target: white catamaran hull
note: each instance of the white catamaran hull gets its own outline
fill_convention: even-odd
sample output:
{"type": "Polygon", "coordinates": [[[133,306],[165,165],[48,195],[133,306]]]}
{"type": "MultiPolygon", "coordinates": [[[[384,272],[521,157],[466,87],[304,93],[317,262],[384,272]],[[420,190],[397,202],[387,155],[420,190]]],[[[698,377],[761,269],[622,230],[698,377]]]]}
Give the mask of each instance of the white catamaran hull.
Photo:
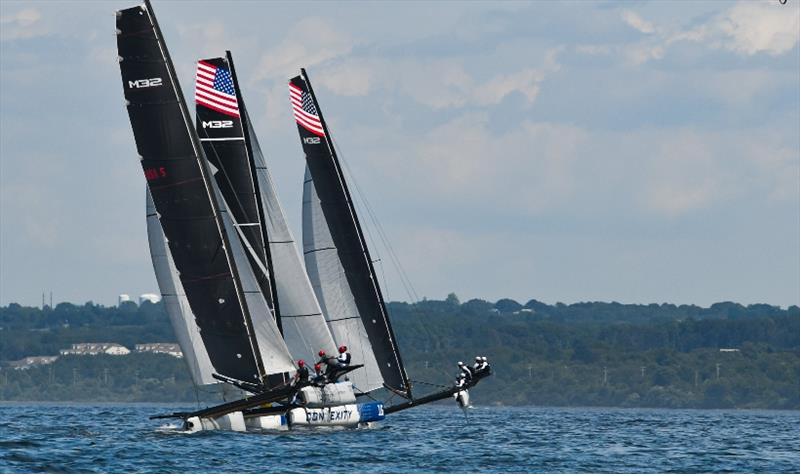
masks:
{"type": "Polygon", "coordinates": [[[241,412],[235,412],[216,418],[189,417],[186,421],[186,429],[191,432],[208,431],[263,431],[288,430],[292,426],[317,427],[329,426],[354,427],[360,424],[379,421],[384,419],[383,403],[378,402],[352,404],[315,408],[307,408],[303,407],[291,409],[287,414],[252,416],[245,417],[241,412]]]}
{"type": "Polygon", "coordinates": [[[193,432],[200,431],[207,431],[218,430],[244,432],[248,430],[242,412],[236,411],[217,418],[208,418],[192,417],[186,420],[186,429],[193,432]]]}
{"type": "Polygon", "coordinates": [[[332,407],[316,408],[296,408],[290,411],[288,415],[291,425],[304,426],[356,426],[361,423],[365,423],[384,420],[383,404],[379,402],[372,402],[374,403],[351,404],[332,407]]]}

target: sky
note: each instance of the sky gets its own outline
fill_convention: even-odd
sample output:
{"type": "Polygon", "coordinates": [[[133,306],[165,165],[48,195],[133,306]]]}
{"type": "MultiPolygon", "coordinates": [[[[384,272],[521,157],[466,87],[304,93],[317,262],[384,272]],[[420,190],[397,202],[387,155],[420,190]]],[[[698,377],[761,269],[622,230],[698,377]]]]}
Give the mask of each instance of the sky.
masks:
{"type": "MultiPolygon", "coordinates": [[[[287,80],[305,66],[350,177],[375,213],[415,291],[405,291],[387,251],[369,234],[388,300],[442,299],[452,291],[463,301],[473,298],[555,302],[605,301],[710,305],[719,301],[800,305],[800,1],[730,2],[345,2],[341,3],[263,2],[192,3],[154,0],[154,7],[185,94],[192,93],[195,61],[232,51],[246,103],[297,240],[299,236],[304,159],[288,102],[287,80]]],[[[144,211],[145,184],[125,107],[116,55],[114,12],[136,2],[4,2],[0,7],[0,304],[40,305],[42,292],[53,292],[55,302],[116,304],[118,294],[158,293],[147,244],[144,211]]]]}

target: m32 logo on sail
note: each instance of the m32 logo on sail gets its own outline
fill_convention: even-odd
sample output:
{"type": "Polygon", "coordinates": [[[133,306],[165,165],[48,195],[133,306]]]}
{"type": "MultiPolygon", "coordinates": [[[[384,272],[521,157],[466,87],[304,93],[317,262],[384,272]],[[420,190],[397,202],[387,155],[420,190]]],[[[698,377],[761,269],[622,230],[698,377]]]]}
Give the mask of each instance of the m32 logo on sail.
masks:
{"type": "Polygon", "coordinates": [[[204,129],[207,128],[218,129],[229,128],[233,128],[233,120],[213,120],[211,121],[202,121],[201,125],[204,129]]]}
{"type": "Polygon", "coordinates": [[[133,81],[128,81],[128,87],[132,89],[138,89],[152,87],[157,87],[162,85],[162,78],[157,77],[155,78],[141,79],[133,81]]]}

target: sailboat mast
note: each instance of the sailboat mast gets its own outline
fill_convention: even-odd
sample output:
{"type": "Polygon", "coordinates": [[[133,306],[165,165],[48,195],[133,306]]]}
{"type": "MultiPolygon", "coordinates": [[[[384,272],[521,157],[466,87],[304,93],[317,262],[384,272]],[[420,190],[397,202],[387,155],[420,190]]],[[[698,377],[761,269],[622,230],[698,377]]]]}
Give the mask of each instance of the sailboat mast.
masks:
{"type": "MultiPolygon", "coordinates": [[[[231,52],[226,49],[226,57],[232,78],[237,101],[242,111],[240,115],[242,128],[246,150],[252,178],[252,183],[256,196],[260,195],[258,182],[256,178],[257,173],[255,163],[253,156],[253,149],[250,137],[250,126],[249,119],[239,85],[231,52]]],[[[282,336],[283,332],[274,269],[270,246],[270,237],[267,229],[264,210],[261,199],[256,198],[258,212],[261,231],[263,237],[264,253],[269,274],[268,276],[275,321],[282,336]]]]}
{"type": "Polygon", "coordinates": [[[325,136],[325,140],[348,205],[354,222],[364,256],[367,263],[373,288],[377,296],[386,328],[390,336],[390,341],[394,355],[401,373],[406,394],[411,398],[411,389],[407,374],[400,355],[399,350],[396,346],[396,338],[391,325],[385,303],[369,251],[360,222],[354,208],[353,201],[348,187],[336,152],[332,142],[331,135],[329,131],[306,70],[301,67],[301,74],[308,88],[309,94],[318,115],[325,136]]]}
{"type": "Polygon", "coordinates": [[[223,242],[223,249],[228,255],[228,262],[237,296],[244,318],[245,326],[250,344],[253,353],[260,379],[263,383],[267,376],[263,361],[259,350],[249,310],[245,300],[235,261],[230,253],[231,248],[228,235],[224,230],[220,214],[220,207],[209,180],[212,174],[209,168],[208,163],[196,133],[190,126],[189,113],[172,61],[170,57],[159,25],[152,8],[150,0],[145,0],[145,6],[152,23],[158,42],[159,47],[165,60],[167,71],[170,77],[195,155],[199,158],[200,170],[203,180],[213,211],[217,228],[223,242]]]}

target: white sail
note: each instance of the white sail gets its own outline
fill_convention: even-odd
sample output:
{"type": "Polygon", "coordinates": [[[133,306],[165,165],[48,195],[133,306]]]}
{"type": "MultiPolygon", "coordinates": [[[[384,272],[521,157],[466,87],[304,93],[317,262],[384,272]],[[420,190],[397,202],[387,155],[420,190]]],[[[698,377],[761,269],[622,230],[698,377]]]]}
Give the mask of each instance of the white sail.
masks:
{"type": "Polygon", "coordinates": [[[200,332],[190,307],[173,261],[148,188],[146,195],[147,229],[151,258],[164,305],[168,314],[175,334],[189,368],[193,380],[196,385],[207,385],[219,382],[211,376],[215,372],[201,338],[200,332]]]}
{"type": "Polygon", "coordinates": [[[256,137],[249,127],[257,180],[269,242],[270,251],[284,340],[292,356],[297,359],[315,360],[320,349],[331,355],[336,354],[336,346],[301,260],[293,235],[287,224],[285,216],[276,194],[275,188],[256,137]]]}
{"type": "Polygon", "coordinates": [[[213,183],[214,190],[217,194],[220,205],[220,211],[226,234],[229,236],[230,251],[235,263],[240,282],[252,325],[265,371],[268,375],[290,372],[295,370],[292,358],[277,326],[273,312],[263,294],[247,257],[246,251],[235,229],[233,219],[228,211],[224,200],[217,186],[213,183]]]}
{"type": "Polygon", "coordinates": [[[318,300],[335,339],[340,344],[347,345],[352,357],[352,364],[364,364],[364,368],[353,371],[348,375],[355,388],[363,392],[367,392],[383,387],[383,379],[361,318],[332,238],[308,169],[306,168],[303,197],[303,245],[307,272],[318,300]]]}

